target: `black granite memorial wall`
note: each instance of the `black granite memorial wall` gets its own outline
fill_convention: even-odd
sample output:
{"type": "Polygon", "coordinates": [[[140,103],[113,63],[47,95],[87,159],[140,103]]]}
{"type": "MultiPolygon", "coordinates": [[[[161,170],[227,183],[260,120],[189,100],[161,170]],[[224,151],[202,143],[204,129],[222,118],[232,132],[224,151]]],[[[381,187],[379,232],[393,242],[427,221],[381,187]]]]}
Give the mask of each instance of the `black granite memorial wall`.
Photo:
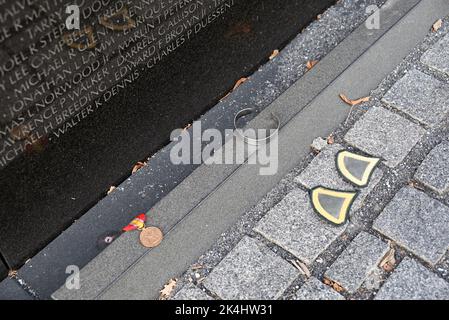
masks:
{"type": "Polygon", "coordinates": [[[71,224],[100,199],[112,185],[116,185],[128,176],[133,165],[154,153],[168,143],[171,130],[184,126],[197,118],[224,96],[238,79],[249,74],[277,48],[281,47],[333,1],[287,0],[282,2],[266,0],[115,0],[74,1],[70,0],[0,0],[0,251],[9,268],[17,268],[71,224]],[[66,30],[67,5],[80,3],[80,30],[66,30]]]}

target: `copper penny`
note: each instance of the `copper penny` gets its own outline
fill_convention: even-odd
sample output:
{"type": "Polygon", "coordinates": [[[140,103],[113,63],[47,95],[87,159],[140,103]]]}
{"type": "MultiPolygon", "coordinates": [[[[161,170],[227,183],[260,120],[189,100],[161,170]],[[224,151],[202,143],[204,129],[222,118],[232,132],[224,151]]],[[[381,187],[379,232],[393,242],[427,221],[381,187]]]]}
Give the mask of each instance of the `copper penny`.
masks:
{"type": "Polygon", "coordinates": [[[161,242],[163,238],[163,234],[162,234],[161,230],[155,227],[150,227],[143,229],[140,234],[140,241],[142,245],[148,248],[153,248],[158,246],[161,242]]]}

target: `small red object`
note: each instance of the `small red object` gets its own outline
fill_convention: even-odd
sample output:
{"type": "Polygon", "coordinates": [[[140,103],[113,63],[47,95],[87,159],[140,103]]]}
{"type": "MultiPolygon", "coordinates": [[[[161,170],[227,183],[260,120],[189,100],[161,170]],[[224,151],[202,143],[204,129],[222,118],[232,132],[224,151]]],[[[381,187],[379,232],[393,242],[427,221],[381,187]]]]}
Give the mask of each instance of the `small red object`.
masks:
{"type": "Polygon", "coordinates": [[[146,216],[146,214],[140,214],[134,218],[127,226],[122,229],[122,231],[127,232],[136,230],[140,230],[144,228],[145,228],[146,216]]]}

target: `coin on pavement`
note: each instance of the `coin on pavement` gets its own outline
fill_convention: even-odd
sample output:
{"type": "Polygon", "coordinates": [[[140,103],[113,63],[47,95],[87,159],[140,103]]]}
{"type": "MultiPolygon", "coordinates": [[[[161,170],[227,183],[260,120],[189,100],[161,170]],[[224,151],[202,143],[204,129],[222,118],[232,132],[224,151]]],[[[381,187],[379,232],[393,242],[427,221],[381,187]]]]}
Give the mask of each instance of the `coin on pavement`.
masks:
{"type": "Polygon", "coordinates": [[[153,248],[158,246],[161,242],[163,238],[163,234],[162,234],[161,230],[155,227],[149,227],[144,229],[143,229],[141,233],[140,234],[140,241],[142,245],[148,248],[153,248]]]}

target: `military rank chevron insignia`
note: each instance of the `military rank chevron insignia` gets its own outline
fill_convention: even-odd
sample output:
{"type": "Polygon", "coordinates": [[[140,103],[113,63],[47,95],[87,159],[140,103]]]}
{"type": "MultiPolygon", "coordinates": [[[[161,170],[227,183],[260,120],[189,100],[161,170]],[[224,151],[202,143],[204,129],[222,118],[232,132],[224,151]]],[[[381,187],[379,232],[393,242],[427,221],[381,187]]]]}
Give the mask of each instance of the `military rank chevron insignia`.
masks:
{"type": "Polygon", "coordinates": [[[380,160],[379,158],[372,158],[363,156],[347,151],[340,151],[337,155],[336,161],[336,165],[337,169],[343,178],[350,183],[358,187],[365,187],[367,186],[372,175],[380,160]]]}
{"type": "MultiPolygon", "coordinates": [[[[310,191],[310,197],[314,211],[326,220],[336,225],[342,225],[347,221],[351,207],[358,195],[358,191],[342,191],[329,189],[321,186],[315,188],[310,191]]],[[[374,171],[381,159],[362,156],[348,151],[340,151],[336,157],[336,167],[341,176],[348,182],[360,188],[367,186],[374,171]]]]}
{"type": "Polygon", "coordinates": [[[314,211],[326,220],[336,225],[341,225],[347,222],[350,209],[358,194],[358,192],[353,192],[334,190],[321,187],[316,187],[310,191],[310,197],[314,211]]]}

